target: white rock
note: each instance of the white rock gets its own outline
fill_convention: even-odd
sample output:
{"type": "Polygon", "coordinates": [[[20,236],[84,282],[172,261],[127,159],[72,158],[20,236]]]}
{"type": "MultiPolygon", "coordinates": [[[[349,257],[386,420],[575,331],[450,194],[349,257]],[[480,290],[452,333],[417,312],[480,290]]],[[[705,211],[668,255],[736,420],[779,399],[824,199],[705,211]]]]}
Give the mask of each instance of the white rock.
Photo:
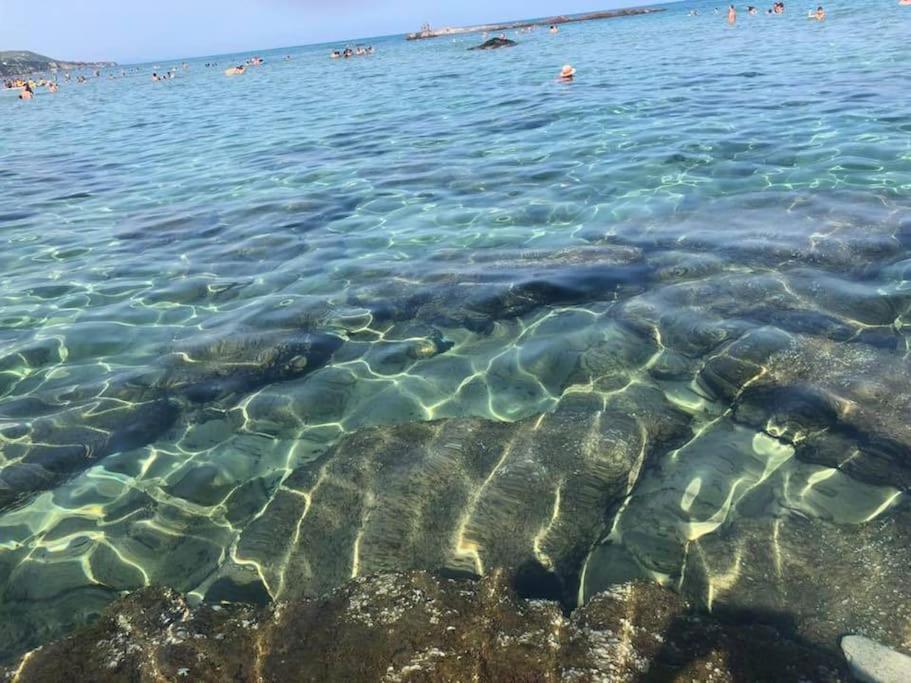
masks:
{"type": "Polygon", "coordinates": [[[855,677],[862,683],[908,683],[911,679],[911,657],[895,651],[868,638],[861,636],[845,636],[841,642],[841,647],[855,677]]]}

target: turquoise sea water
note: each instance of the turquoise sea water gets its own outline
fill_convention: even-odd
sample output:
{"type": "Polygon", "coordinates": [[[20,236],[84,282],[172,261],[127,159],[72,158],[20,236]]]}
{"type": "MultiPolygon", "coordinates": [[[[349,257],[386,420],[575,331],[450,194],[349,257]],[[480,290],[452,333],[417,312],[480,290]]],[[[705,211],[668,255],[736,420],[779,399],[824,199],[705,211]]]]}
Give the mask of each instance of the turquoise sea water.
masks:
{"type": "Polygon", "coordinates": [[[671,5],[661,14],[581,24],[516,36],[515,49],[470,53],[479,35],[406,43],[401,37],[376,39],[376,55],[333,62],[326,46],[265,52],[266,65],[229,79],[221,71],[250,55],[195,60],[171,82],[151,83],[152,64],[122,79],[66,85],[25,105],[8,94],[0,98],[0,657],[13,657],[90,619],[120,594],[154,582],[209,599],[265,600],[321,592],[369,571],[412,568],[481,572],[508,565],[541,572],[533,587],[573,604],[619,581],[640,576],[672,586],[706,608],[787,620],[805,637],[831,647],[844,632],[862,632],[900,649],[911,647],[911,502],[911,80],[906,59],[911,10],[890,2],[837,2],[820,25],[789,1],[786,16],[741,16],[733,29],[706,3],[671,5]],[[574,84],[554,82],[564,62],[579,70],[574,84]]]}

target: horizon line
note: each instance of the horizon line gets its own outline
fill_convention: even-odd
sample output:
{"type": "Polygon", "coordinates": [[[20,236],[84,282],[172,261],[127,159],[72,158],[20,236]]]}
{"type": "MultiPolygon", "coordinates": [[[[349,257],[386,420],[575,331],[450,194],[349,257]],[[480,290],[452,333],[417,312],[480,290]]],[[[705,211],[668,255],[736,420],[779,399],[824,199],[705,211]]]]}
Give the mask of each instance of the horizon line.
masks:
{"type": "MultiPolygon", "coordinates": [[[[56,57],[49,57],[52,61],[61,62],[93,64],[111,63],[117,66],[139,66],[162,62],[195,60],[199,59],[224,57],[259,52],[267,52],[297,49],[327,45],[393,38],[400,36],[404,38],[409,32],[403,32],[379,35],[323,40],[315,42],[273,47],[244,48],[225,52],[206,54],[146,58],[137,60],[119,61],[111,59],[90,60],[76,59],[64,59],[56,57]]],[[[556,14],[544,16],[515,19],[504,19],[497,21],[487,22],[483,25],[493,24],[541,20],[562,16],[573,17],[600,11],[620,11],[659,5],[676,4],[690,0],[664,0],[652,1],[646,0],[645,2],[635,3],[610,10],[592,10],[567,14],[556,14]]],[[[6,51],[35,52],[32,50],[1,50],[6,51]]],[[[463,28],[453,26],[447,28],[463,28]]]]}

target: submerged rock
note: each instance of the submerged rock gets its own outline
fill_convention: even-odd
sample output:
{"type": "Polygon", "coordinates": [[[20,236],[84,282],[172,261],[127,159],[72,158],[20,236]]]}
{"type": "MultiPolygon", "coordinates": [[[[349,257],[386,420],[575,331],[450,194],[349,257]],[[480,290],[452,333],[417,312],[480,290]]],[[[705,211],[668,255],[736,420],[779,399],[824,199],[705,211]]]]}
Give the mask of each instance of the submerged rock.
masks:
{"type": "MultiPolygon", "coordinates": [[[[589,550],[605,531],[609,511],[627,496],[647,458],[682,442],[689,435],[688,418],[672,407],[658,391],[635,387],[606,401],[594,394],[581,394],[565,398],[554,412],[513,423],[474,419],[455,419],[364,429],[344,438],[317,461],[291,472],[262,513],[242,532],[235,555],[239,565],[255,566],[269,594],[282,598],[322,594],[356,575],[407,568],[482,574],[497,567],[520,571],[530,595],[544,594],[574,603],[580,569],[589,550]]],[[[223,573],[257,580],[231,562],[223,573]]]]}
{"type": "Polygon", "coordinates": [[[261,610],[235,604],[190,606],[180,594],[148,588],[114,604],[95,624],[25,656],[14,670],[17,682],[60,680],[125,681],[181,680],[206,681],[436,681],[443,680],[579,682],[660,680],[675,681],[778,681],[783,680],[848,681],[844,663],[837,655],[801,643],[773,627],[728,624],[692,612],[676,595],[649,582],[615,586],[566,618],[555,602],[520,600],[500,573],[479,581],[447,579],[421,572],[384,574],[353,580],[321,599],[286,601],[261,610]]]}
{"type": "Polygon", "coordinates": [[[879,485],[890,485],[906,490],[911,488],[911,398],[911,362],[909,358],[863,344],[841,344],[818,338],[798,337],[790,344],[768,357],[760,375],[744,388],[736,403],[735,416],[737,420],[768,432],[793,445],[799,458],[838,469],[861,481],[879,485]]]}
{"type": "Polygon", "coordinates": [[[443,327],[463,327],[474,332],[489,333],[497,321],[512,320],[545,308],[560,305],[606,302],[641,291],[653,275],[653,268],[644,260],[640,251],[624,247],[610,248],[604,247],[519,255],[502,260],[480,260],[460,266],[456,274],[447,271],[420,288],[400,278],[380,279],[369,291],[352,294],[347,303],[368,310],[375,322],[413,320],[443,327]]]}
{"type": "Polygon", "coordinates": [[[911,587],[906,578],[911,562],[911,502],[899,489],[859,482],[840,470],[800,461],[791,446],[722,418],[700,429],[690,443],[661,460],[644,475],[615,520],[610,535],[594,549],[585,567],[584,596],[592,595],[617,583],[652,576],[678,589],[692,601],[714,612],[761,623],[787,624],[804,638],[823,647],[834,647],[840,634],[859,630],[893,647],[911,647],[911,587]]]}
{"type": "Polygon", "coordinates": [[[209,403],[248,394],[268,385],[302,377],[324,366],[343,343],[342,338],[333,334],[311,333],[271,333],[250,335],[238,334],[198,342],[175,349],[161,360],[162,371],[151,376],[151,389],[173,393],[193,403],[209,403]]]}

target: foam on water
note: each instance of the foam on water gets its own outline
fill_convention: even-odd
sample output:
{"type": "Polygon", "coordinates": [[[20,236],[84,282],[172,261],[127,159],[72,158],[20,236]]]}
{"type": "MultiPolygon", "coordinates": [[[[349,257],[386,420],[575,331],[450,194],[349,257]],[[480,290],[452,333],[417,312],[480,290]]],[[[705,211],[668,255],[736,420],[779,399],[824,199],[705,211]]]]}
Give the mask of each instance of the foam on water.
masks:
{"type": "Polygon", "coordinates": [[[670,6],[662,14],[567,26],[558,34],[522,34],[512,50],[469,52],[478,35],[408,43],[400,38],[379,39],[372,57],[332,62],[325,46],[264,53],[267,64],[233,79],[201,60],[169,82],[151,83],[149,72],[43,93],[28,105],[0,99],[0,627],[0,658],[10,658],[89,619],[123,591],[160,583],[205,599],[257,600],[322,591],[369,571],[418,567],[464,573],[509,566],[546,578],[538,589],[571,605],[632,576],[654,578],[711,609],[788,619],[803,636],[834,648],[839,635],[855,630],[897,649],[911,647],[911,596],[905,572],[911,561],[911,430],[911,78],[906,67],[908,8],[840,2],[827,5],[827,23],[807,22],[796,7],[783,17],[741,16],[732,30],[709,4],[670,6]],[[566,61],[578,68],[576,83],[553,82],[566,61]]]}

